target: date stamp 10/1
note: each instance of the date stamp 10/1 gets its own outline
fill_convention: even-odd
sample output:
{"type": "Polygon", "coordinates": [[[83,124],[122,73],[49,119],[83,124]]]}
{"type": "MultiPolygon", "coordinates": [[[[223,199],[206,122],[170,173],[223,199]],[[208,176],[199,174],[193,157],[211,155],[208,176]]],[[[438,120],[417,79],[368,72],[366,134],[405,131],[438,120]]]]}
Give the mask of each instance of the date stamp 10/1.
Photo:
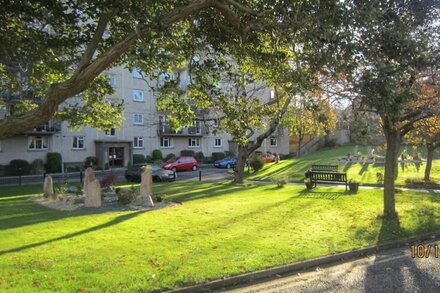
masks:
{"type": "Polygon", "coordinates": [[[411,257],[414,258],[431,258],[429,257],[435,258],[439,258],[439,244],[438,244],[413,243],[411,246],[411,257]]]}

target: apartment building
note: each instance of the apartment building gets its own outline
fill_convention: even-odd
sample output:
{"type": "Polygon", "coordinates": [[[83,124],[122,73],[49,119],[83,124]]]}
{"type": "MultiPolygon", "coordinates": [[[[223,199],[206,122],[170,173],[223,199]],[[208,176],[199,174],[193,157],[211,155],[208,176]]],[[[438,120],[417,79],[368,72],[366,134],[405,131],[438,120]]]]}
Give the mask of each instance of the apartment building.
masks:
{"type": "MultiPolygon", "coordinates": [[[[182,150],[193,150],[197,152],[202,152],[206,156],[211,156],[212,152],[236,151],[236,146],[229,134],[215,131],[216,124],[196,120],[192,127],[174,131],[168,125],[166,115],[157,111],[155,97],[149,85],[161,81],[145,81],[138,70],[130,71],[122,66],[112,68],[107,72],[111,85],[116,92],[109,98],[109,102],[123,102],[125,119],[120,129],[113,128],[106,131],[97,130],[91,127],[84,127],[78,131],[70,131],[66,122],[59,124],[53,121],[27,132],[20,136],[0,141],[0,164],[5,165],[14,159],[24,159],[30,163],[36,159],[45,159],[48,152],[61,152],[64,167],[83,165],[86,157],[93,156],[97,157],[99,165],[103,167],[107,165],[111,167],[125,166],[132,160],[133,154],[150,155],[155,148],[161,150],[164,156],[171,153],[179,155],[182,150]]],[[[289,154],[289,138],[287,130],[280,129],[275,135],[264,142],[259,151],[283,154],[289,154]]]]}

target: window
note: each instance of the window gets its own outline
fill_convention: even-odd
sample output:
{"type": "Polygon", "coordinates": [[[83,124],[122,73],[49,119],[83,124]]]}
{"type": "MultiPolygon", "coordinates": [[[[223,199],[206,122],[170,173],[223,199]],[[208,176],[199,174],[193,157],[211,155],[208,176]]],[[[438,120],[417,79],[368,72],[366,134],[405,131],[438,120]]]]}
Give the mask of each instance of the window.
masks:
{"type": "Polygon", "coordinates": [[[141,102],[144,101],[144,92],[141,90],[135,89],[132,91],[133,97],[133,101],[141,102]]]}
{"type": "Polygon", "coordinates": [[[134,78],[143,78],[141,73],[137,68],[133,68],[132,73],[134,78]]]}
{"type": "Polygon", "coordinates": [[[105,130],[105,135],[110,136],[115,136],[116,134],[116,130],[113,126],[112,128],[106,131],[105,130]]]}
{"type": "Polygon", "coordinates": [[[144,146],[144,144],[143,137],[134,137],[133,146],[135,148],[143,148],[144,146]]]}
{"type": "Polygon", "coordinates": [[[172,142],[170,138],[168,137],[161,137],[160,140],[160,147],[163,148],[171,148],[172,146],[172,142]]]}
{"type": "Polygon", "coordinates": [[[196,120],[195,122],[194,120],[194,126],[196,135],[197,134],[201,134],[201,125],[200,121],[196,120]]]}
{"type": "Polygon", "coordinates": [[[107,74],[108,80],[109,85],[113,88],[117,87],[116,86],[116,76],[113,74],[107,74]]]}
{"type": "Polygon", "coordinates": [[[273,137],[271,138],[270,139],[270,146],[272,147],[276,147],[277,145],[277,139],[273,137]]]}
{"type": "Polygon", "coordinates": [[[76,136],[72,137],[72,149],[84,149],[84,137],[82,136],[76,136]]]}
{"type": "Polygon", "coordinates": [[[196,148],[200,147],[200,139],[198,138],[189,138],[188,141],[188,147],[196,148]]]}
{"type": "Polygon", "coordinates": [[[139,125],[145,124],[144,123],[144,119],[143,114],[134,114],[134,122],[132,123],[139,125]]]}
{"type": "Polygon", "coordinates": [[[43,150],[48,148],[48,137],[46,136],[29,136],[28,139],[28,148],[31,150],[43,150]]]}
{"type": "Polygon", "coordinates": [[[215,138],[214,148],[215,147],[222,147],[222,139],[218,138],[215,138]]]}

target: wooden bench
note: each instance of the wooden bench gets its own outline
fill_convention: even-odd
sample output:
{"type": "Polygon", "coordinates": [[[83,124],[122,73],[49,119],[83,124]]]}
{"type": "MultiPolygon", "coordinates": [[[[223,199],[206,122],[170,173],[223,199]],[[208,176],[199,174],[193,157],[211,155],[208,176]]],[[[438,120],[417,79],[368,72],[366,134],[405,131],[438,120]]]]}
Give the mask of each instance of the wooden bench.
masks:
{"type": "Polygon", "coordinates": [[[338,172],[338,165],[312,165],[311,170],[309,171],[326,172],[338,172]]]}
{"type": "Polygon", "coordinates": [[[326,183],[345,183],[346,191],[348,187],[348,184],[347,175],[344,171],[344,173],[336,172],[327,172],[313,171],[309,171],[305,173],[306,178],[309,178],[315,188],[317,184],[317,182],[326,183]]]}

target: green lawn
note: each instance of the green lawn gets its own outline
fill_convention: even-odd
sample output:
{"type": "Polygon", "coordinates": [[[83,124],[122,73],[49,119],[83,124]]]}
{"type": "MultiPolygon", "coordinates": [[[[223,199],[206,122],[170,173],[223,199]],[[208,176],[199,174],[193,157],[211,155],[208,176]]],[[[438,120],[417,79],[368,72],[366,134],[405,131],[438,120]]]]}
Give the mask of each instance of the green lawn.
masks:
{"type": "MultiPolygon", "coordinates": [[[[349,179],[356,179],[363,183],[372,184],[376,184],[376,174],[379,172],[384,173],[384,164],[371,164],[349,163],[337,162],[338,158],[345,155],[353,150],[353,146],[345,146],[331,149],[325,149],[312,154],[297,158],[282,161],[276,165],[275,163],[267,164],[262,170],[247,177],[252,180],[269,180],[278,176],[288,176],[290,181],[294,182],[303,180],[305,172],[314,164],[326,164],[339,165],[339,170],[346,172],[349,179]]],[[[423,178],[426,164],[424,162],[417,166],[413,163],[407,163],[403,164],[399,163],[398,177],[396,180],[396,185],[406,185],[406,179],[414,180],[413,179],[419,180],[423,178]]],[[[440,152],[436,151],[431,172],[431,180],[440,184],[440,152]]],[[[359,151],[365,155],[368,148],[360,146],[359,151]]],[[[380,155],[384,155],[383,151],[380,155]]]]}
{"type": "Polygon", "coordinates": [[[189,182],[155,185],[155,193],[183,203],[177,206],[149,212],[130,211],[97,213],[81,211],[73,212],[59,212],[35,204],[28,199],[42,188],[33,186],[0,188],[0,292],[63,291],[76,292],[83,289],[94,292],[115,291],[155,291],[238,274],[374,244],[385,240],[428,231],[438,231],[440,227],[440,196],[433,193],[402,193],[397,195],[397,207],[401,221],[401,229],[385,229],[379,216],[382,209],[382,192],[378,190],[363,190],[356,194],[346,193],[343,189],[320,187],[308,193],[302,186],[287,186],[278,189],[273,185],[260,185],[238,186],[227,184],[189,182]]]}

